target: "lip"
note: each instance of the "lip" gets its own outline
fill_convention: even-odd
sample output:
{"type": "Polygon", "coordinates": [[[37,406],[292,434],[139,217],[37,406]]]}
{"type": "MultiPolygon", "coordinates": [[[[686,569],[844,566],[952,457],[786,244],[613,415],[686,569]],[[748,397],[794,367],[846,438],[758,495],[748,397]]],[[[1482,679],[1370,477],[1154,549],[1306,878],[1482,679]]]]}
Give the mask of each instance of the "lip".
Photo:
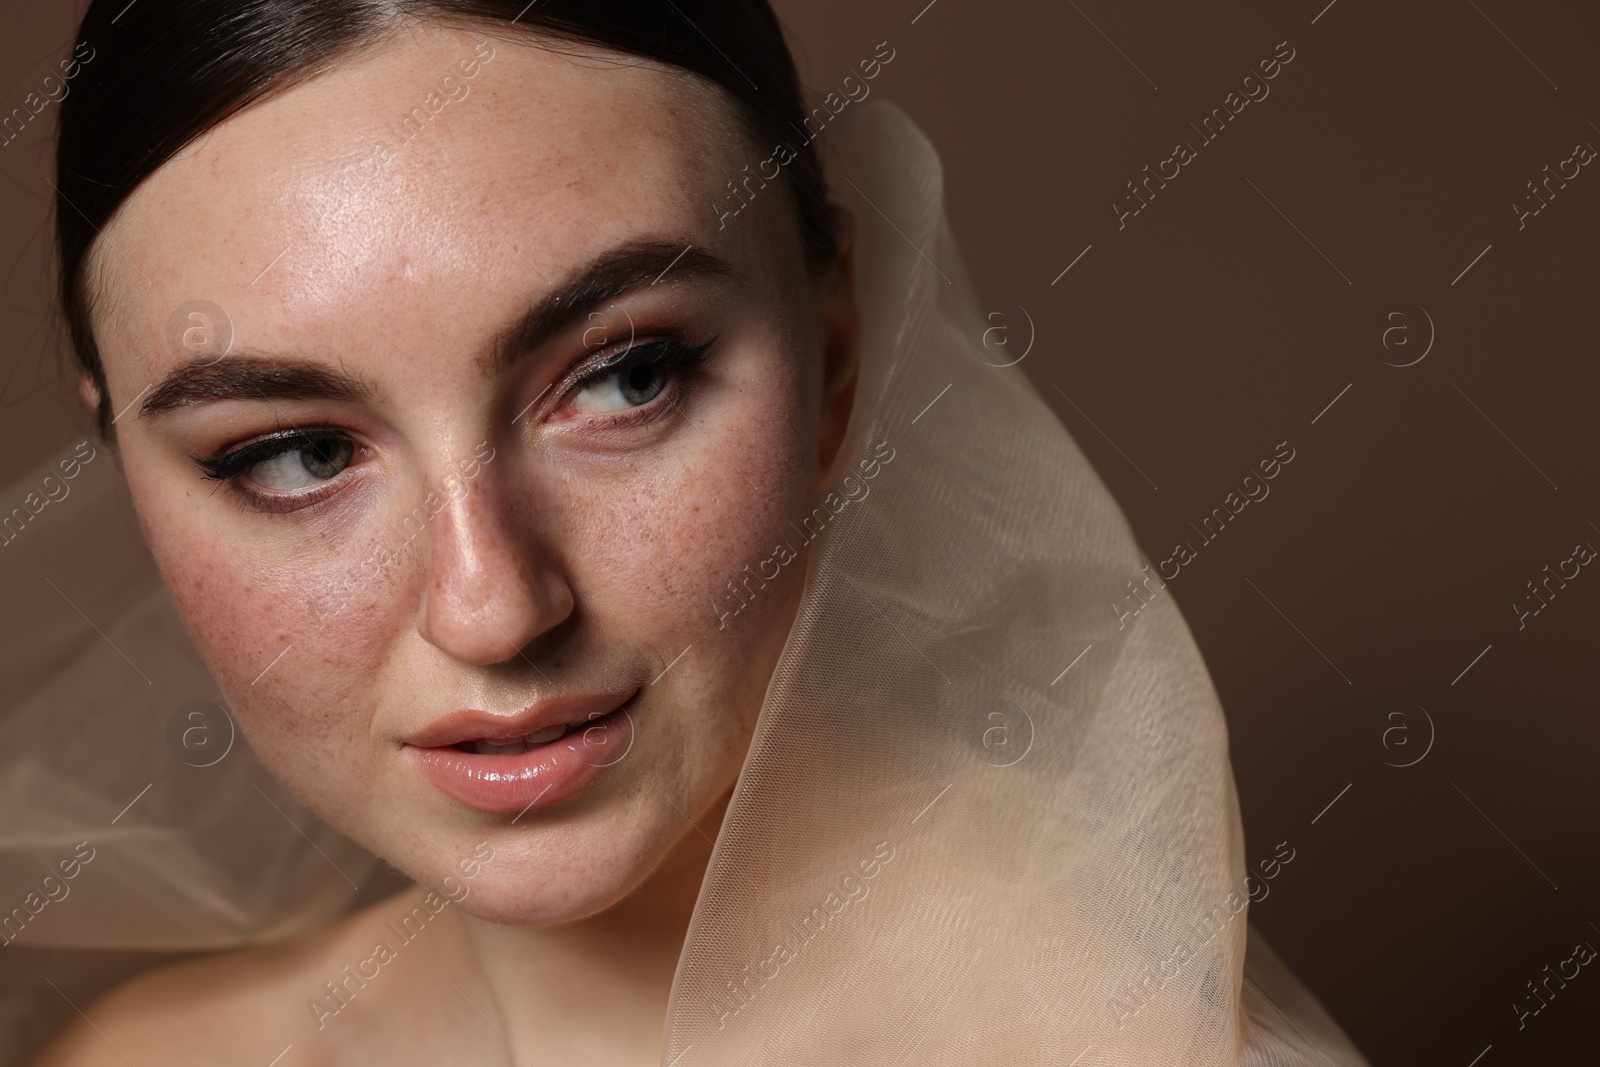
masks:
{"type": "Polygon", "coordinates": [[[420,748],[442,748],[473,740],[503,741],[523,737],[554,725],[583,723],[607,714],[631,700],[638,690],[623,694],[582,694],[548,699],[513,715],[498,715],[478,710],[457,711],[441,718],[405,740],[406,744],[420,748]]]}
{"type": "Polygon", "coordinates": [[[478,711],[460,711],[438,721],[405,742],[402,753],[420,775],[449,797],[474,810],[494,814],[523,813],[536,806],[545,807],[578,792],[625,756],[633,744],[632,708],[640,691],[630,693],[566,698],[547,701],[514,716],[497,716],[478,711]],[[514,755],[469,753],[452,746],[468,740],[505,740],[522,737],[551,725],[585,723],[562,737],[514,755]]]}

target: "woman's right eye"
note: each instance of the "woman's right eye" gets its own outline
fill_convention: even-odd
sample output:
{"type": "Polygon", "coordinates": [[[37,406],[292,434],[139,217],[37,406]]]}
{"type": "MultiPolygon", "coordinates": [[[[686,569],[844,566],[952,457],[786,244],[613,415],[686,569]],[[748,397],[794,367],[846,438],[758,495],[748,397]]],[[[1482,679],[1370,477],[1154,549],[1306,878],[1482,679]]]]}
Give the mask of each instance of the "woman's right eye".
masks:
{"type": "Polygon", "coordinates": [[[354,455],[354,443],[347,438],[307,439],[297,447],[291,447],[250,467],[246,472],[251,480],[265,488],[277,492],[296,492],[336,477],[350,465],[354,455]]]}
{"type": "Polygon", "coordinates": [[[355,440],[343,434],[328,432],[300,432],[254,442],[212,460],[196,460],[207,477],[214,480],[234,483],[242,492],[258,497],[295,495],[335,479],[353,463],[356,451],[355,440]]]}

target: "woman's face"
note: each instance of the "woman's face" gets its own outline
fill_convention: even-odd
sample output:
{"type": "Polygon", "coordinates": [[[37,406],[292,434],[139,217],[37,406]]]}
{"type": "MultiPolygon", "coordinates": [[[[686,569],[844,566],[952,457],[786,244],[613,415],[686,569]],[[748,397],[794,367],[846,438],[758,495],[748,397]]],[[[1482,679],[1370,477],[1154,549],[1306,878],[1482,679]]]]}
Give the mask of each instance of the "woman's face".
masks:
{"type": "Polygon", "coordinates": [[[853,336],[847,287],[817,288],[805,271],[792,203],[779,183],[748,183],[749,207],[726,218],[728,184],[763,157],[740,138],[732,106],[703,83],[641,61],[566,57],[466,30],[420,25],[225,123],[141,185],[96,245],[96,323],[124,467],[144,529],[187,625],[260,757],[314,811],[418,880],[440,887],[494,848],[472,880],[467,910],[498,922],[574,920],[606,908],[635,888],[733,785],[799,594],[804,563],[781,551],[831,460],[848,410],[853,336]]]}

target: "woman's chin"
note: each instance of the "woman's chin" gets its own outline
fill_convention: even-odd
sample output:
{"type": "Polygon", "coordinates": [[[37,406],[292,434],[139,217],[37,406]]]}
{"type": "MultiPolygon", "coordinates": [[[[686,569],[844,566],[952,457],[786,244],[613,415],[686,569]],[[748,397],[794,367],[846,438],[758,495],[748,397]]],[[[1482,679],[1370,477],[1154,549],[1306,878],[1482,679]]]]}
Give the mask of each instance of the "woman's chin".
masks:
{"type": "Polygon", "coordinates": [[[581,921],[610,909],[630,895],[649,876],[648,866],[584,867],[581,873],[553,875],[530,863],[513,865],[508,859],[507,868],[490,873],[489,866],[472,882],[466,895],[455,892],[455,905],[464,913],[485,922],[510,926],[546,927],[581,921]]]}
{"type": "Polygon", "coordinates": [[[463,913],[496,924],[540,927],[576,922],[613,908],[656,876],[657,880],[683,864],[668,862],[686,838],[659,813],[638,813],[630,820],[625,812],[591,812],[560,827],[459,827],[432,840],[388,841],[372,849],[409,877],[448,900],[463,913]]]}

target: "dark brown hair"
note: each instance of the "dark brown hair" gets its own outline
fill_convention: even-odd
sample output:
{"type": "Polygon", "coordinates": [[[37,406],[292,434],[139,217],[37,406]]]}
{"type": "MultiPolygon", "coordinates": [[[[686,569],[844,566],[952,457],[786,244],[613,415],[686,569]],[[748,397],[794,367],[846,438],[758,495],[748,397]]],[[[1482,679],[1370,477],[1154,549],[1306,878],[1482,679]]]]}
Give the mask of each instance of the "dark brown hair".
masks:
{"type": "Polygon", "coordinates": [[[61,306],[77,362],[99,389],[98,426],[110,436],[110,403],[101,358],[91,327],[85,262],[98,234],[140,183],[189,144],[237,113],[320,73],[336,58],[383,39],[407,18],[466,23],[522,31],[662,62],[703,77],[728,93],[737,106],[746,134],[757,147],[793,143],[795,158],[782,170],[798,214],[806,256],[813,270],[824,270],[837,260],[821,166],[809,139],[794,139],[803,117],[797,73],[777,19],[764,0],[350,0],[92,0],[79,29],[79,41],[94,50],[61,106],[57,162],[56,228],[61,306]]]}

